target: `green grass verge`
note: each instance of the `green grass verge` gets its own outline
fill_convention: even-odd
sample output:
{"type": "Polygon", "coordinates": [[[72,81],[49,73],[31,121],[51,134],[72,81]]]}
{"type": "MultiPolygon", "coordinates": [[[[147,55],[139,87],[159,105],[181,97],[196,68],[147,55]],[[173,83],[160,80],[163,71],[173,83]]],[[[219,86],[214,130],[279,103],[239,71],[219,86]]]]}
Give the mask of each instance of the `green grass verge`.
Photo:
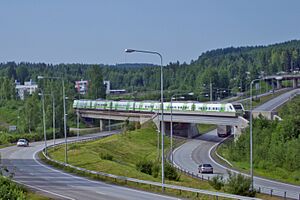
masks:
{"type": "Polygon", "coordinates": [[[51,200],[54,198],[50,198],[38,193],[39,192],[32,191],[28,191],[26,194],[26,198],[29,200],[51,200]]]}
{"type": "MultiPolygon", "coordinates": [[[[68,156],[69,164],[91,170],[104,172],[121,176],[125,176],[140,179],[161,182],[160,176],[157,178],[141,172],[136,169],[136,164],[138,161],[145,160],[157,161],[157,134],[153,125],[154,124],[149,124],[142,129],[141,129],[125,133],[119,135],[115,135],[98,140],[90,142],[73,144],[69,145],[68,156]],[[113,160],[108,160],[101,158],[104,155],[111,155],[113,160]]],[[[208,183],[192,179],[182,174],[179,182],[173,181],[166,181],[167,183],[174,184],[178,184],[191,187],[206,189],[211,189],[208,183]]],[[[50,157],[56,160],[63,162],[64,160],[64,147],[57,147],[59,148],[49,150],[48,152],[50,157]]],[[[169,138],[165,136],[165,147],[167,152],[169,145],[169,138]]]]}

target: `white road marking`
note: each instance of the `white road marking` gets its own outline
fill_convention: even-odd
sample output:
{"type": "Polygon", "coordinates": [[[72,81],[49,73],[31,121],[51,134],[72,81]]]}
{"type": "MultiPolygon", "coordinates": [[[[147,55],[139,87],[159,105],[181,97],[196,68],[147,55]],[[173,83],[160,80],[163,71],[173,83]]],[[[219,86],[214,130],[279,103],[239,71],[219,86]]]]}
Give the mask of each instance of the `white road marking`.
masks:
{"type": "Polygon", "coordinates": [[[33,188],[37,190],[39,190],[50,194],[64,198],[71,200],[76,200],[76,199],[66,196],[53,192],[39,188],[39,187],[29,185],[20,181],[12,180],[15,182],[19,184],[24,185],[28,187],[33,188]]]}

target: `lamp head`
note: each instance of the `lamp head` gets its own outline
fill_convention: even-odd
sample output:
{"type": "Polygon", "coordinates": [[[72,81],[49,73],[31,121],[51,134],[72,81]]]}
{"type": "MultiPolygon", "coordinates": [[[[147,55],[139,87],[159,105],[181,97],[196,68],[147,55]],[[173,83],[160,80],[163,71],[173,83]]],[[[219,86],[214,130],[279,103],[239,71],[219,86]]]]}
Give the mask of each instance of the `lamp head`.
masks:
{"type": "Polygon", "coordinates": [[[131,49],[125,49],[126,54],[127,53],[131,53],[136,51],[132,49],[131,49]]]}

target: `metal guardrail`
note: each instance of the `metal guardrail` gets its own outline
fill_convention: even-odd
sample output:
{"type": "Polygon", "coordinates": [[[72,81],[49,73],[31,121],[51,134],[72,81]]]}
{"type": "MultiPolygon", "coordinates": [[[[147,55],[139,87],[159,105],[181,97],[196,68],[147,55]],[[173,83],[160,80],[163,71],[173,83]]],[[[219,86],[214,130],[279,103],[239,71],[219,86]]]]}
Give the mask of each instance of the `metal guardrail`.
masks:
{"type": "MultiPolygon", "coordinates": [[[[95,171],[82,168],[78,167],[49,158],[45,153],[44,149],[41,151],[43,152],[43,156],[48,160],[57,164],[64,166],[84,172],[96,175],[98,175],[110,178],[117,180],[121,180],[125,182],[131,182],[139,184],[144,184],[152,186],[168,188],[169,189],[174,189],[180,191],[185,191],[190,192],[198,194],[196,195],[198,196],[199,194],[212,196],[217,197],[221,197],[233,199],[257,200],[259,200],[259,198],[249,197],[231,194],[211,191],[193,188],[168,184],[164,184],[157,182],[142,180],[121,176],[119,176],[102,172],[95,171]]],[[[67,143],[83,142],[97,139],[109,136],[110,135],[105,135],[107,136],[100,136],[70,141],[67,143]]],[[[52,147],[62,145],[64,144],[64,142],[49,146],[47,147],[52,147]]]]}

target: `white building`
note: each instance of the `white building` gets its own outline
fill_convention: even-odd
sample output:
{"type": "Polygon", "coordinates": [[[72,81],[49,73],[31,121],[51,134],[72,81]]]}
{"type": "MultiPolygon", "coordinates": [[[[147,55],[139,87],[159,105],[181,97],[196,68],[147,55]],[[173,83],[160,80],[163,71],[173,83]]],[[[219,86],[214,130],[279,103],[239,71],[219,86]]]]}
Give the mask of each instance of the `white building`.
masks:
{"type": "Polygon", "coordinates": [[[15,80],[17,94],[20,99],[23,100],[24,100],[24,99],[26,95],[27,94],[31,95],[35,92],[38,87],[38,86],[35,82],[30,79],[30,81],[24,82],[24,85],[20,85],[20,82],[16,81],[15,80]]]}
{"type": "MultiPolygon", "coordinates": [[[[84,95],[85,94],[88,92],[88,82],[87,80],[83,80],[81,79],[80,81],[76,81],[75,83],[75,87],[77,90],[77,92],[84,95]]],[[[110,81],[103,81],[103,83],[106,87],[106,94],[118,94],[125,93],[126,91],[125,89],[121,89],[111,90],[110,87],[110,81]]]]}
{"type": "Polygon", "coordinates": [[[83,95],[87,93],[88,89],[88,81],[86,80],[82,80],[82,79],[79,81],[75,81],[75,87],[77,90],[77,92],[83,95]]]}

